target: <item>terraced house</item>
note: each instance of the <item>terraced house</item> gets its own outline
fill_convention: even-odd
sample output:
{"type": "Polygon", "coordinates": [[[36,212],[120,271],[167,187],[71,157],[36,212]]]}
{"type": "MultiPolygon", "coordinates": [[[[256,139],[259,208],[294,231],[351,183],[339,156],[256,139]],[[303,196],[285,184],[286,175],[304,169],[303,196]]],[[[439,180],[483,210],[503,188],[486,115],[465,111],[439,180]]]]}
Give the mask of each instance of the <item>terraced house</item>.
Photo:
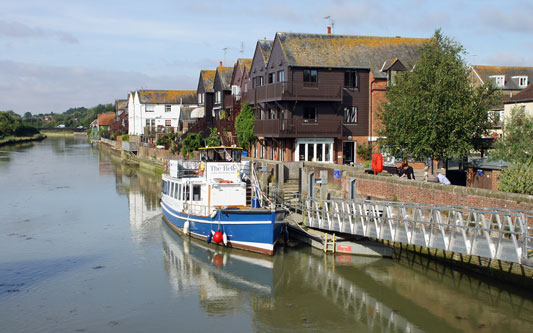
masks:
{"type": "Polygon", "coordinates": [[[376,131],[379,126],[377,110],[385,95],[387,84],[393,84],[395,73],[412,69],[418,57],[420,46],[429,39],[415,38],[359,36],[345,35],[290,33],[277,33],[269,50],[258,43],[251,66],[248,99],[256,112],[255,133],[258,140],[254,153],[256,157],[285,161],[311,161],[348,164],[356,162],[356,143],[368,143],[378,140],[376,131]]]}
{"type": "Polygon", "coordinates": [[[137,90],[139,91],[130,92],[128,98],[128,133],[148,137],[153,136],[157,133],[178,133],[181,129],[180,119],[182,110],[186,108],[193,108],[197,106],[197,93],[193,90],[137,90]]]}

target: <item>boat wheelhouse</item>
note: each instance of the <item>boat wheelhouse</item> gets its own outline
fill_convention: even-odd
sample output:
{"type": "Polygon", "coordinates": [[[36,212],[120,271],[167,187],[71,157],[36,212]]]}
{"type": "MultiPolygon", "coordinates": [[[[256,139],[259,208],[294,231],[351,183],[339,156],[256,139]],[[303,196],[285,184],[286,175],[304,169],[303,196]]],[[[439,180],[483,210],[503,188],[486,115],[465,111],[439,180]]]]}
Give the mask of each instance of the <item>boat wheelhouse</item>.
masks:
{"type": "Polygon", "coordinates": [[[250,161],[241,161],[242,147],[209,147],[200,149],[200,161],[178,160],[170,160],[165,163],[165,171],[162,177],[163,182],[161,204],[165,221],[172,229],[209,242],[213,241],[228,246],[272,255],[278,238],[285,227],[284,217],[286,211],[266,202],[261,206],[261,192],[250,161]]]}

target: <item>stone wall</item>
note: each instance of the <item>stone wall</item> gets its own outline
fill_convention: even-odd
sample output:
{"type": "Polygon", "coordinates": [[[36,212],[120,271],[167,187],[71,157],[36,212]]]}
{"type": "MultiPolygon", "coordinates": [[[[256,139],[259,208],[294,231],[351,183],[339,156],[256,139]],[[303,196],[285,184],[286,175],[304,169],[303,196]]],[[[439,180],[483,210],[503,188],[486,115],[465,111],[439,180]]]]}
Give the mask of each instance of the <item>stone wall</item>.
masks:
{"type": "MultiPolygon", "coordinates": [[[[503,208],[533,210],[533,196],[489,190],[419,181],[414,181],[384,174],[377,175],[365,174],[362,169],[343,165],[306,162],[300,162],[302,194],[308,195],[308,176],[313,171],[316,178],[327,178],[327,184],[323,185],[315,184],[315,196],[321,192],[320,188],[326,186],[329,198],[350,198],[350,182],[356,178],[356,189],[357,197],[363,199],[370,198],[404,202],[470,206],[480,207],[503,208]],[[334,178],[334,169],[340,170],[341,178],[334,178]]],[[[275,178],[277,165],[283,165],[283,163],[263,160],[257,160],[267,165],[267,171],[272,177],[271,183],[278,183],[275,178]]]]}

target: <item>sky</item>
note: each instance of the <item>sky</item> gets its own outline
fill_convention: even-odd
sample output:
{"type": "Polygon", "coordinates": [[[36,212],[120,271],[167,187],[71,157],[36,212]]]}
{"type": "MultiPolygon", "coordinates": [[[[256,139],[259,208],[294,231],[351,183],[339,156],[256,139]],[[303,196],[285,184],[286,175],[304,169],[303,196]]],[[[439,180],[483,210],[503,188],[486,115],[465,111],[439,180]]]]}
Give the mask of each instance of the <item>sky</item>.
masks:
{"type": "Polygon", "coordinates": [[[0,0],[0,110],[12,110],[18,113],[60,113],[72,107],[90,107],[126,98],[129,91],[143,89],[196,90],[201,69],[216,69],[221,60],[225,66],[232,66],[237,58],[252,58],[257,39],[274,39],[275,32],[326,33],[332,19],[334,24],[333,33],[338,34],[380,36],[431,37],[437,28],[463,45],[467,52],[465,59],[469,64],[515,66],[533,66],[533,1],[511,0],[504,1],[480,0],[447,1],[417,0],[391,1],[327,0],[316,1],[294,0],[245,1],[231,0],[203,0],[199,1],[161,0],[140,1],[134,0],[35,0],[0,0]]]}

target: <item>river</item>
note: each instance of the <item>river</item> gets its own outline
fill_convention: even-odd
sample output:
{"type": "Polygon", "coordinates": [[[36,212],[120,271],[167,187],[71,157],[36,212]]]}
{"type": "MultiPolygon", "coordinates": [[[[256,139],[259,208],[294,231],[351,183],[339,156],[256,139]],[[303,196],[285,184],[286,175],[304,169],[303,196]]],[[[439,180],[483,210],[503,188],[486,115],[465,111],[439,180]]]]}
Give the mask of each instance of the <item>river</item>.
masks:
{"type": "Polygon", "coordinates": [[[160,182],[158,177],[123,166],[115,156],[91,146],[83,136],[49,138],[41,142],[0,148],[0,332],[116,332],[263,331],[432,332],[486,331],[533,332],[533,304],[531,291],[518,290],[450,268],[416,255],[404,253],[394,260],[343,255],[331,256],[307,247],[281,248],[271,257],[212,246],[176,235],[163,223],[159,202],[160,182]]]}

